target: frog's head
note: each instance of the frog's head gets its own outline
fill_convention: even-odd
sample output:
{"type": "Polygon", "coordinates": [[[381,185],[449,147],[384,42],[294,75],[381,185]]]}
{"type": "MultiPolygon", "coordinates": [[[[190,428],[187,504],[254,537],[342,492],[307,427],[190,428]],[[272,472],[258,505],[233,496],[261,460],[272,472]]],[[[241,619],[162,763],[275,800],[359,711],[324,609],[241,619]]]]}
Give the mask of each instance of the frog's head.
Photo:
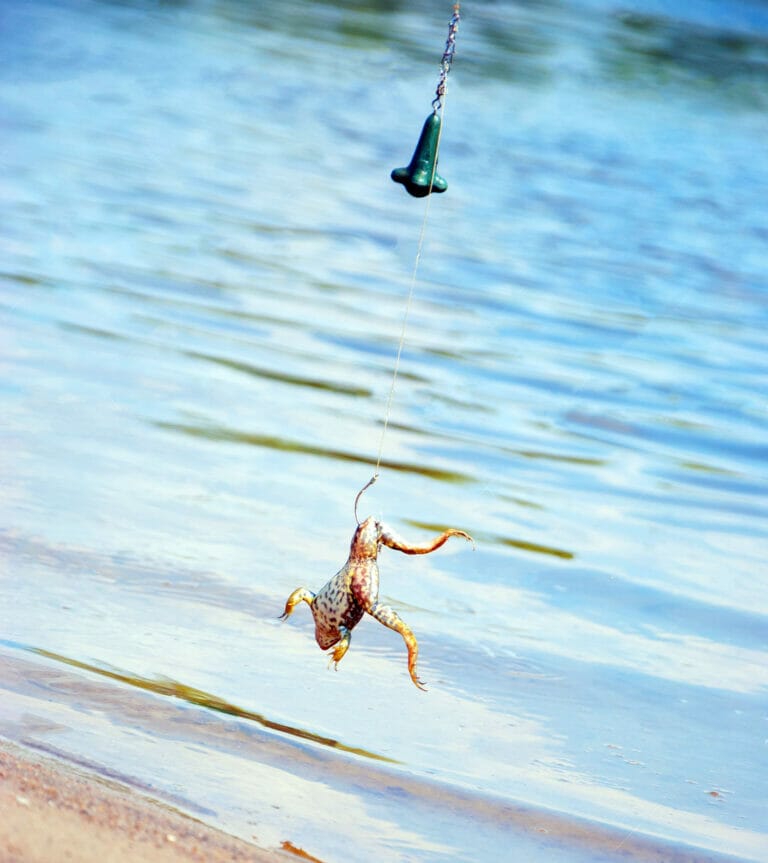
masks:
{"type": "Polygon", "coordinates": [[[349,557],[375,559],[377,556],[381,532],[380,524],[372,516],[360,523],[352,539],[349,557]]]}

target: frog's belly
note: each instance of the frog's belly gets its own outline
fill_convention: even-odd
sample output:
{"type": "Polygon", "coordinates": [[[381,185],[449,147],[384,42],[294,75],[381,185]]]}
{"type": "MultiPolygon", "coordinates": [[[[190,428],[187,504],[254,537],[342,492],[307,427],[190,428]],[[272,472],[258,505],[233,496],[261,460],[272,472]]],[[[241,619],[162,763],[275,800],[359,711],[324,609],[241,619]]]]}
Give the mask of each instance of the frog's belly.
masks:
{"type": "Polygon", "coordinates": [[[363,616],[363,609],[359,606],[340,580],[332,579],[317,595],[312,605],[312,609],[316,628],[316,640],[321,649],[326,649],[336,644],[341,638],[340,626],[351,630],[363,616]]]}

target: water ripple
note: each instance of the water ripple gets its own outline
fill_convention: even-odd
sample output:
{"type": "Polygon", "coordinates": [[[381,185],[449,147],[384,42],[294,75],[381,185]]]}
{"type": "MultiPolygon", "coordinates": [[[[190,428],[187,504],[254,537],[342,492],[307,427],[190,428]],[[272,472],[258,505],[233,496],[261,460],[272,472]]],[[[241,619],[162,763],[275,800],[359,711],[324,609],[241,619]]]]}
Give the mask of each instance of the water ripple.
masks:
{"type": "MultiPolygon", "coordinates": [[[[299,453],[346,462],[361,463],[372,467],[376,466],[376,459],[349,451],[312,445],[305,442],[272,436],[245,432],[214,425],[198,425],[157,421],[151,421],[157,428],[207,440],[242,444],[287,452],[299,453]]],[[[393,471],[416,474],[443,482],[457,484],[469,484],[477,481],[473,476],[457,471],[442,469],[421,464],[382,459],[380,466],[393,471]]]]}

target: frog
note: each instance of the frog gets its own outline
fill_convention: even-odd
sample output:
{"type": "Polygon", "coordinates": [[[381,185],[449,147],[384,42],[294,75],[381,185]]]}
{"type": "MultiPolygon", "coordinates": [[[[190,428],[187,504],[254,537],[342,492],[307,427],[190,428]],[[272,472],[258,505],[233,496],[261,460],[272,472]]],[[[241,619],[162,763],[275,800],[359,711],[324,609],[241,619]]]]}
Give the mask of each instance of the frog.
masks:
{"type": "Polygon", "coordinates": [[[418,643],[411,629],[393,609],[379,601],[379,571],[377,561],[379,549],[383,546],[411,555],[431,553],[441,547],[451,537],[461,537],[475,545],[472,537],[463,530],[449,528],[431,540],[417,545],[407,543],[381,522],[370,516],[357,526],[351,542],[349,556],[345,564],[316,594],[304,587],[299,587],[290,594],[280,619],[285,621],[302,601],[310,606],[314,620],[316,642],[323,651],[334,648],[329,662],[338,671],[338,665],[349,649],[352,631],[366,613],[386,627],[399,633],[404,640],[408,653],[408,672],[413,683],[421,690],[427,690],[417,673],[418,643]]]}

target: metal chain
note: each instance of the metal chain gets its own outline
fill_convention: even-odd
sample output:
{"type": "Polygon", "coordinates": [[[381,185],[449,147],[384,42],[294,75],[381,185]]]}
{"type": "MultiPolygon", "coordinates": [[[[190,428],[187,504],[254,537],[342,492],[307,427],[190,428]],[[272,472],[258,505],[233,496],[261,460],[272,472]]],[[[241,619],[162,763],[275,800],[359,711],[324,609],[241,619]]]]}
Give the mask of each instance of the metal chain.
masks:
{"type": "Polygon", "coordinates": [[[436,90],[436,96],[432,103],[433,111],[438,112],[442,106],[442,99],[445,95],[447,80],[455,52],[455,44],[460,18],[460,3],[455,3],[453,9],[453,13],[449,23],[448,35],[445,48],[440,65],[440,76],[436,90]]]}

